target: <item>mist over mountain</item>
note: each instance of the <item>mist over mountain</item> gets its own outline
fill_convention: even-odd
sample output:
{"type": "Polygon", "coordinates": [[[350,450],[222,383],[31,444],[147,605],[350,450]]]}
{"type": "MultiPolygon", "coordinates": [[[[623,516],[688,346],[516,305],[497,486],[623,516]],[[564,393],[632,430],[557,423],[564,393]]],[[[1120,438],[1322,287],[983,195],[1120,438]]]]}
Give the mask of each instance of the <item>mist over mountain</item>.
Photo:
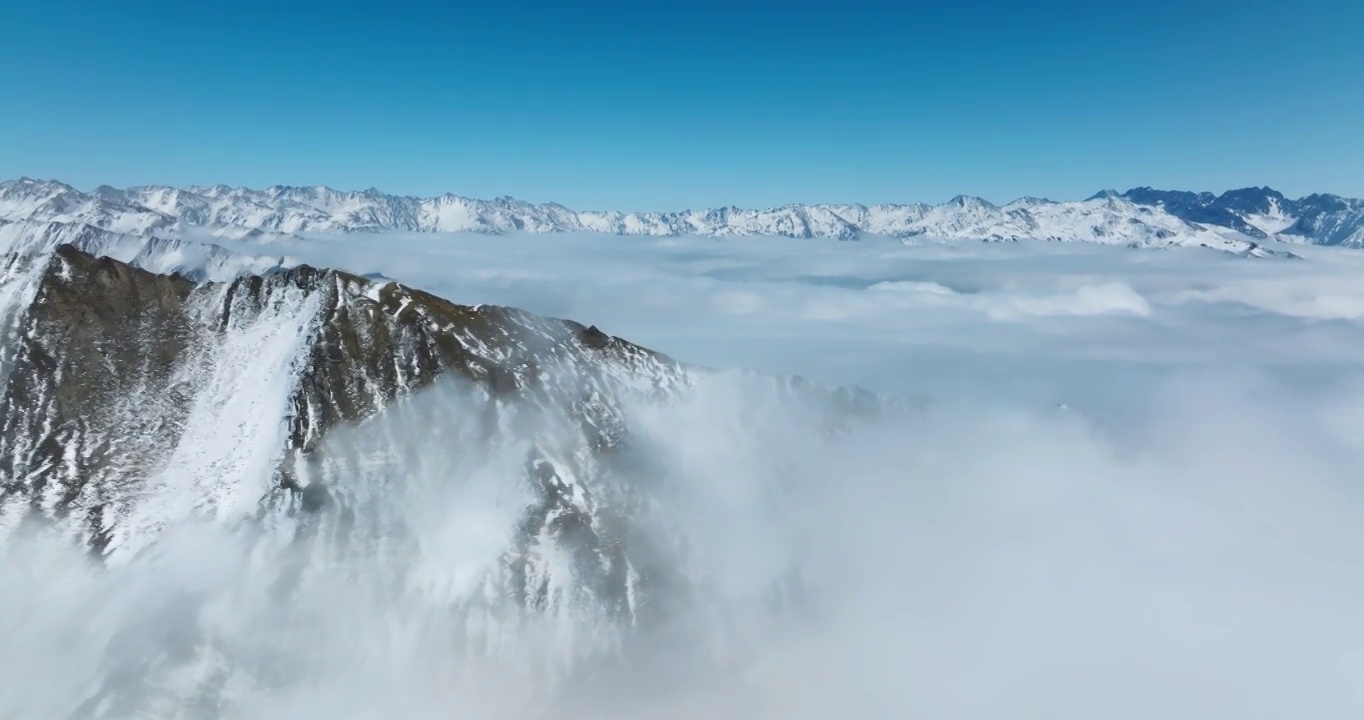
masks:
{"type": "MultiPolygon", "coordinates": [[[[673,652],[726,663],[744,629],[736,616],[797,602],[799,569],[793,556],[745,569],[742,593],[713,587],[711,538],[697,536],[683,466],[664,461],[649,417],[721,387],[753,394],[785,424],[808,424],[808,441],[829,442],[882,411],[882,401],[862,390],[818,388],[793,377],[728,375],[677,361],[584,325],[497,306],[455,304],[393,281],[134,235],[56,222],[13,237],[0,285],[4,387],[0,400],[0,549],[21,558],[53,542],[109,568],[142,567],[190,534],[226,530],[236,552],[264,555],[250,576],[271,586],[257,610],[307,622],[295,604],[334,578],[333,567],[368,568],[354,581],[381,594],[433,593],[447,614],[444,659],[511,658],[537,677],[537,702],[557,697],[557,688],[645,637],[699,634],[699,642],[666,641],[673,652]],[[424,517],[421,505],[446,507],[453,516],[424,517]]],[[[125,677],[104,659],[69,699],[44,695],[18,707],[86,717],[122,717],[195,704],[217,713],[248,712],[234,687],[280,683],[279,671],[244,654],[237,637],[202,630],[176,639],[196,647],[125,677]],[[215,672],[197,676],[195,665],[217,662],[215,672]]],[[[778,513],[784,488],[753,478],[778,513]]]]}

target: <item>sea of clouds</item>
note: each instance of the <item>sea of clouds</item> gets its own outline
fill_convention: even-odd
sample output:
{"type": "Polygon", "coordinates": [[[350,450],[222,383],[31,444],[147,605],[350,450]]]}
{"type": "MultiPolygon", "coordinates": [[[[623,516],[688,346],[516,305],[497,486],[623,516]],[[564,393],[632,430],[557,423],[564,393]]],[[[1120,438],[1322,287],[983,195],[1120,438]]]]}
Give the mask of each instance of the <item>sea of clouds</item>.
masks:
{"type": "MultiPolygon", "coordinates": [[[[1303,247],[1300,259],[1249,259],[1193,249],[1145,250],[1054,244],[841,243],[773,238],[625,238],[593,235],[392,235],[310,236],[288,250],[308,262],[390,277],[459,302],[504,304],[583,322],[694,364],[781,373],[925,400],[922,415],[865,426],[834,444],[787,417],[754,420],[755,403],[734,376],[722,376],[677,407],[640,409],[637,429],[683,487],[674,519],[738,619],[722,666],[674,661],[690,637],[661,636],[638,648],[629,667],[574,674],[547,692],[541,663],[486,664],[449,652],[441,597],[355,580],[391,576],[377,555],[310,587],[303,616],[275,608],[263,568],[279,561],[217,532],[193,532],[142,562],[96,573],[53,549],[5,553],[0,563],[0,717],[71,717],[63,694],[89,694],[91,680],[136,684],[144,717],[209,716],[230,711],[246,717],[715,718],[1358,718],[1364,709],[1364,253],[1303,247]],[[754,597],[797,556],[817,603],[794,620],[766,618],[754,597]],[[187,705],[170,689],[250,663],[283,666],[250,675],[230,704],[187,705]],[[194,652],[215,637],[212,659],[194,652]],[[110,681],[114,665],[131,677],[110,681]]],[[[395,501],[434,550],[418,558],[457,579],[496,558],[499,539],[514,529],[516,494],[498,486],[495,462],[468,467],[468,448],[418,449],[421,482],[395,501]],[[430,472],[457,472],[454,487],[430,472]]],[[[591,644],[590,629],[569,625],[525,629],[513,656],[537,657],[591,644]]]]}

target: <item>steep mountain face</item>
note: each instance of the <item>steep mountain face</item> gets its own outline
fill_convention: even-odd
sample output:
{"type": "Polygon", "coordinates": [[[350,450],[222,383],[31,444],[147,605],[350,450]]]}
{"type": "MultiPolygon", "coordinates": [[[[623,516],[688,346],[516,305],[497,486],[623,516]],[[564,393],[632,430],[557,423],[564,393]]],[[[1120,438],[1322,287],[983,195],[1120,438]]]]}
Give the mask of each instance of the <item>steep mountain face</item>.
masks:
{"type": "Polygon", "coordinates": [[[489,433],[529,412],[573,428],[580,447],[541,448],[526,459],[544,495],[540,523],[592,526],[587,514],[592,495],[565,493],[565,482],[590,473],[587,457],[613,446],[619,402],[675,392],[687,385],[688,371],[667,358],[568,321],[550,321],[507,308],[459,306],[402,286],[304,266],[217,283],[198,284],[178,275],[160,275],[63,245],[58,248],[7,347],[10,357],[0,441],[3,527],[27,520],[61,521],[76,538],[110,559],[138,550],[181,515],[241,516],[266,497],[284,511],[346,501],[328,491],[334,474],[310,463],[327,431],[372,417],[402,398],[443,379],[456,378],[484,405],[478,415],[489,433]],[[162,492],[183,495],[189,503],[146,503],[162,492]]]}
{"type": "Polygon", "coordinates": [[[1364,231],[1360,202],[1322,195],[1289,202],[1269,189],[1244,189],[1218,196],[1137,188],[1124,193],[1104,193],[1084,201],[1063,202],[1026,198],[1001,206],[963,195],[940,205],[790,205],[762,210],[730,207],[676,212],[575,211],[554,203],[533,204],[506,197],[485,201],[449,195],[427,198],[388,195],[374,189],[352,192],[327,188],[274,186],[260,190],[222,186],[177,188],[153,186],[120,190],[103,185],[87,195],[60,183],[24,179],[0,184],[0,220],[87,224],[114,232],[179,236],[194,231],[224,238],[272,241],[300,233],[376,232],[380,231],[504,233],[594,232],[627,235],[775,236],[852,240],[864,235],[980,241],[1046,240],[1161,247],[1177,245],[1206,246],[1244,254],[1268,254],[1259,243],[1282,232],[1299,241],[1327,244],[1356,244],[1364,231]]]}
{"type": "Polygon", "coordinates": [[[1253,238],[1266,239],[1273,237],[1292,242],[1354,247],[1364,246],[1364,201],[1329,195],[1315,194],[1292,201],[1269,187],[1235,189],[1221,194],[1158,190],[1142,186],[1117,195],[1138,204],[1155,207],[1191,223],[1229,228],[1253,238]]]}
{"type": "MultiPolygon", "coordinates": [[[[172,551],[190,529],[212,527],[230,533],[242,563],[239,594],[264,583],[255,604],[229,611],[255,630],[216,626],[212,612],[189,624],[192,638],[138,656],[161,659],[129,672],[114,639],[62,716],[116,718],[201,706],[211,717],[244,712],[245,688],[271,688],[304,670],[282,668],[278,654],[313,647],[314,598],[337,582],[380,606],[417,602],[430,611],[404,610],[450,634],[431,638],[433,657],[447,662],[463,653],[536,658],[535,682],[546,689],[574,671],[576,658],[616,653],[634,637],[680,632],[690,647],[710,647],[698,638],[744,622],[695,554],[711,541],[693,527],[714,505],[685,501],[696,479],[680,475],[638,423],[728,375],[686,365],[596,329],[503,307],[458,305],[394,282],[301,265],[276,264],[255,275],[248,257],[214,280],[201,268],[165,275],[136,265],[163,261],[146,240],[81,226],[54,225],[49,239],[68,243],[14,250],[0,258],[0,551],[10,551],[36,532],[59,537],[109,569],[136,568],[172,551]],[[278,623],[280,649],[243,645],[278,623]],[[548,632],[552,647],[527,654],[523,646],[548,632]]],[[[848,426],[884,412],[884,403],[865,392],[817,388],[795,379],[745,376],[741,386],[764,397],[753,423],[810,422],[810,437],[836,440],[848,426]]],[[[763,608],[799,592],[796,565],[745,569],[763,608]]],[[[208,594],[201,602],[241,601],[236,595],[208,594]]],[[[296,663],[320,662],[311,652],[296,663]]]]}
{"type": "MultiPolygon", "coordinates": [[[[676,606],[703,597],[704,579],[689,567],[686,536],[674,532],[678,517],[668,474],[632,434],[632,413],[685,399],[697,383],[715,375],[582,325],[501,307],[458,305],[396,283],[300,265],[208,281],[136,267],[159,257],[125,237],[61,225],[55,237],[85,244],[61,244],[49,252],[10,252],[0,289],[4,319],[0,443],[0,545],[31,527],[49,527],[107,564],[125,564],[155,548],[167,530],[197,522],[247,530],[295,559],[278,581],[286,590],[357,552],[380,553],[385,588],[413,584],[416,561],[451,566],[421,543],[411,508],[400,506],[425,481],[442,493],[479,474],[463,465],[485,455],[501,464],[496,485],[511,494],[516,530],[482,563],[453,563],[465,574],[457,589],[442,590],[449,607],[484,618],[469,641],[493,649],[506,628],[537,617],[569,617],[629,633],[666,624],[676,606]],[[101,248],[132,257],[132,264],[86,251],[101,248]]],[[[881,402],[864,392],[818,389],[793,379],[752,378],[747,384],[767,388],[775,411],[789,417],[815,407],[821,434],[881,411],[881,402]]]]}

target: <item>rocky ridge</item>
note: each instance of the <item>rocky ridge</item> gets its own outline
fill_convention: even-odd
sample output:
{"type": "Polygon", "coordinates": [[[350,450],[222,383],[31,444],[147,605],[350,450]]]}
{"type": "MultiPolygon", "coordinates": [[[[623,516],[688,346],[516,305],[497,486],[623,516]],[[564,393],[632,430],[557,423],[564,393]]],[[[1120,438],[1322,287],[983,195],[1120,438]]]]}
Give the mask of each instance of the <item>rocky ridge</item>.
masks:
{"type": "MultiPolygon", "coordinates": [[[[210,283],[156,273],[63,243],[47,259],[11,254],[11,278],[36,275],[28,294],[12,293],[4,342],[5,373],[0,430],[0,538],[35,523],[53,527],[106,562],[123,562],[152,546],[163,530],[194,519],[247,527],[304,544],[317,563],[364,542],[392,544],[393,528],[406,521],[393,504],[413,477],[426,473],[456,483],[438,460],[459,446],[464,456],[495,446],[513,454],[523,498],[518,534],[497,565],[463,601],[544,613],[583,613],[631,626],[647,623],[688,581],[681,549],[665,537],[667,484],[647,479],[667,475],[630,441],[631,408],[677,400],[710,371],[691,367],[593,328],[502,307],[458,305],[394,282],[302,265],[210,283]]],[[[817,389],[796,379],[764,378],[778,398],[825,410],[820,417],[851,418],[877,413],[877,399],[858,391],[817,389]]]]}

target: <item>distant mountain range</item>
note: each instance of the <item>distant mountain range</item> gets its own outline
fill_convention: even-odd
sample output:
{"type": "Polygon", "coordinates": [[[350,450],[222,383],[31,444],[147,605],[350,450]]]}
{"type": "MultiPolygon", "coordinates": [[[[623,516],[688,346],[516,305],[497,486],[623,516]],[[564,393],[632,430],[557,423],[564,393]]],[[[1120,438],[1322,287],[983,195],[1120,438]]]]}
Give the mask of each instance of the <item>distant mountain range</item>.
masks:
{"type": "Polygon", "coordinates": [[[508,197],[482,201],[449,194],[427,198],[392,195],[375,190],[341,191],[323,186],[304,187],[274,186],[260,190],[224,186],[196,187],[143,186],[124,189],[102,186],[85,193],[61,182],[23,179],[0,183],[0,223],[85,224],[111,233],[176,237],[189,233],[223,238],[272,240],[299,233],[403,232],[542,233],[583,232],[652,236],[775,236],[853,240],[869,235],[954,241],[1003,241],[1026,240],[1075,241],[1141,247],[1202,246],[1251,255],[1273,254],[1265,242],[1364,247],[1364,201],[1316,193],[1293,201],[1271,188],[1246,188],[1215,194],[1135,188],[1125,192],[1105,191],[1079,202],[1024,198],[1000,206],[976,197],[959,196],[944,204],[795,204],[766,209],[720,208],[666,212],[576,211],[555,203],[534,204],[508,197]]]}

